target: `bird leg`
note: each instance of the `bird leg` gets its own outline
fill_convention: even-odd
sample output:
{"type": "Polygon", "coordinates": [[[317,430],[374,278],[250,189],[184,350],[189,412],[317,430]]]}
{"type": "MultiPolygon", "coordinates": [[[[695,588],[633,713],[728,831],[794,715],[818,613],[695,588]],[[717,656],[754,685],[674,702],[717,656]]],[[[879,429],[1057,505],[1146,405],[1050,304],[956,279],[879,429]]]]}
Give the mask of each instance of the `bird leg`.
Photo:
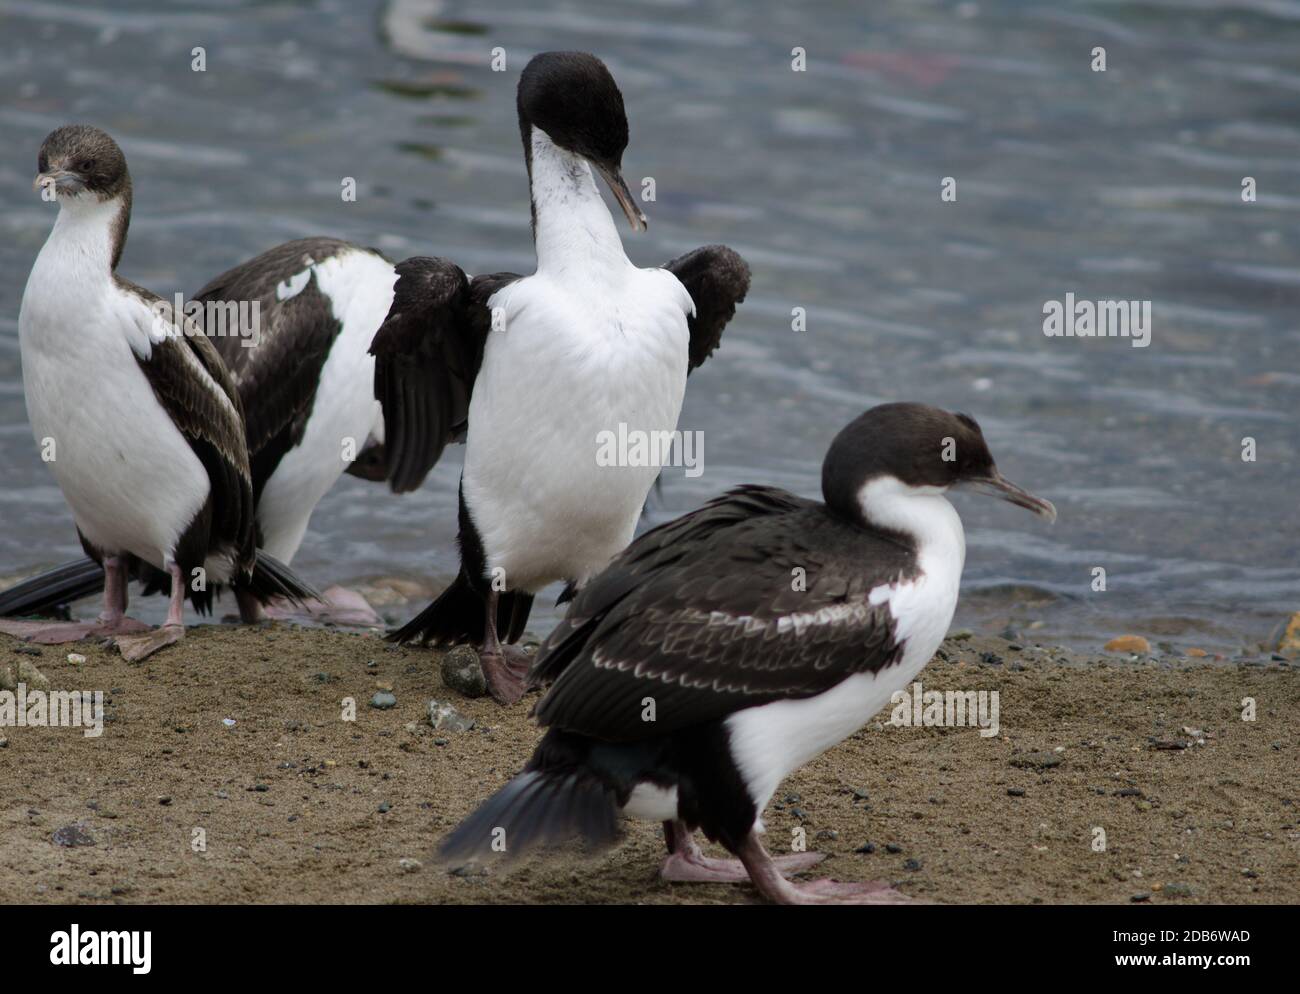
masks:
{"type": "Polygon", "coordinates": [[[118,556],[104,557],[105,583],[103,601],[103,609],[94,622],[12,621],[0,618],[0,631],[35,643],[53,645],[77,641],[92,637],[120,635],[148,631],[148,626],[125,615],[128,601],[128,579],[125,559],[118,556]]]}
{"type": "Polygon", "coordinates": [[[782,904],[897,904],[912,903],[911,899],[891,887],[888,882],[847,883],[824,879],[803,883],[794,883],[784,878],[775,862],[762,846],[755,833],[751,831],[736,852],[759,893],[772,902],[782,904]]]}
{"type": "Polygon", "coordinates": [[[178,564],[171,562],[166,565],[171,578],[171,595],[167,617],[162,626],[146,634],[117,637],[114,641],[124,659],[134,662],[142,660],[162,648],[180,640],[185,634],[184,622],[185,584],[182,572],[178,564]]]}
{"type": "Polygon", "coordinates": [[[254,625],[266,620],[263,606],[254,594],[245,588],[235,587],[234,592],[241,623],[248,625],[254,625]]]}
{"type": "MultiPolygon", "coordinates": [[[[683,821],[664,821],[665,838],[669,852],[660,869],[660,878],[672,882],[742,883],[750,879],[750,875],[740,860],[706,857],[694,839],[694,834],[683,821]]],[[[805,871],[825,859],[825,853],[807,852],[775,857],[772,861],[779,873],[786,877],[805,871]]]]}
{"type": "Polygon", "coordinates": [[[104,609],[98,617],[98,623],[93,634],[103,635],[132,634],[147,630],[147,626],[126,616],[129,594],[129,583],[126,560],[119,556],[105,557],[102,564],[105,572],[104,609]]]}
{"type": "Polygon", "coordinates": [[[525,688],[525,679],[530,669],[531,659],[523,649],[514,646],[502,645],[499,640],[496,627],[498,592],[491,588],[486,599],[485,638],[479,653],[480,662],[490,693],[500,703],[506,705],[513,704],[522,698],[525,688]]]}

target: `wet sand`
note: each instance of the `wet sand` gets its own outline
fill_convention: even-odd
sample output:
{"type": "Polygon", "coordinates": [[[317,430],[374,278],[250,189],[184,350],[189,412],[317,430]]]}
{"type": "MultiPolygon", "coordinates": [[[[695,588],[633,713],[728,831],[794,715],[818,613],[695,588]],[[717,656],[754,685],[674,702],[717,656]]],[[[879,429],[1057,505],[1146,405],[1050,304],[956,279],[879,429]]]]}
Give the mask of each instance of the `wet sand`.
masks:
{"type": "MultiPolygon", "coordinates": [[[[431,858],[437,839],[525,762],[538,736],[524,705],[504,710],[487,698],[468,700],[443,686],[435,652],[390,647],[373,636],[279,626],[262,630],[203,625],[181,643],[136,666],[92,643],[32,651],[0,635],[0,670],[22,661],[36,666],[55,688],[105,691],[106,724],[98,739],[73,729],[0,727],[0,902],[746,903],[758,900],[749,885],[665,884],[656,878],[663,843],[659,826],[629,822],[621,845],[592,859],[569,853],[476,873],[450,873],[431,858]],[[476,725],[465,733],[431,728],[426,707],[431,697],[450,702],[476,725]],[[371,695],[388,687],[398,702],[388,711],[370,707],[371,695]],[[356,700],[356,721],[342,721],[343,699],[356,700]]],[[[830,853],[822,874],[845,880],[888,879],[912,897],[941,903],[1040,902],[1262,903],[1300,901],[1300,683],[1293,664],[1266,660],[1249,665],[1168,658],[1155,662],[1014,646],[999,638],[950,639],[920,678],[927,690],[998,691],[1000,733],[983,738],[975,728],[895,727],[889,710],[784,783],[764,815],[772,851],[788,850],[802,828],[808,847],[830,853]],[[1242,721],[1243,697],[1256,701],[1255,721],[1242,721]]]]}

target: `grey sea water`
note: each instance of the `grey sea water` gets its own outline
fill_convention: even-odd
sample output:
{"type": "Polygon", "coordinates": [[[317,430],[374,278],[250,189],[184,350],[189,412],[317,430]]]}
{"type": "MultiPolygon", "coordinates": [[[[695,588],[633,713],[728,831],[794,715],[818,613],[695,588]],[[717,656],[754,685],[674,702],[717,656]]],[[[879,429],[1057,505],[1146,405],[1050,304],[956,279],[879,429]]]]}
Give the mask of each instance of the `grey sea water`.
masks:
{"type": "MultiPolygon", "coordinates": [[[[648,234],[624,237],[634,262],[655,265],[702,243],[727,242],[752,263],[753,289],[716,356],[691,379],[680,427],[705,432],[705,473],[668,472],[651,520],[672,516],[739,482],[765,482],[816,495],[821,454],[837,429],[868,405],[911,398],[969,412],[981,422],[1004,473],[1059,505],[1056,526],[980,497],[956,497],[970,543],[960,624],[1088,645],[1122,631],[1228,651],[1265,639],[1300,603],[1300,325],[1300,2],[806,3],[675,0],[470,3],[409,0],[62,2],[0,0],[0,578],[80,554],[74,527],[25,421],[16,319],[26,274],[54,218],[30,188],[40,138],[59,124],[82,120],[109,129],[127,151],[137,196],[122,273],[160,293],[193,292],[212,275],[282,240],[313,234],[348,236],[391,255],[446,254],[471,271],[531,268],[527,189],[513,107],[516,73],[533,52],[556,47],[591,50],[606,60],[623,89],[631,124],[626,174],[656,180],[648,234]],[[1043,306],[1072,292],[1079,298],[1150,301],[1151,344],[1044,336],[1043,306]],[[357,179],[358,201],[341,201],[342,177],[357,179]],[[792,48],[807,51],[807,72],[791,71],[792,48]],[[956,180],[956,202],[940,200],[944,176],[956,180]],[[194,46],[206,49],[206,72],[191,71],[194,46]],[[506,52],[507,72],[490,71],[494,47],[506,52]],[[1106,72],[1091,70],[1095,46],[1106,48],[1106,72]],[[1243,178],[1255,179],[1256,201],[1242,201],[1243,178]],[[793,309],[806,310],[806,331],[792,331],[793,309]],[[1092,590],[1095,568],[1106,569],[1107,591],[1092,590]],[[1256,460],[1242,460],[1244,438],[1255,439],[1256,460]]],[[[439,585],[455,572],[455,496],[461,453],[452,449],[420,492],[400,498],[348,477],[320,505],[296,565],[319,584],[401,576],[439,585]]]]}

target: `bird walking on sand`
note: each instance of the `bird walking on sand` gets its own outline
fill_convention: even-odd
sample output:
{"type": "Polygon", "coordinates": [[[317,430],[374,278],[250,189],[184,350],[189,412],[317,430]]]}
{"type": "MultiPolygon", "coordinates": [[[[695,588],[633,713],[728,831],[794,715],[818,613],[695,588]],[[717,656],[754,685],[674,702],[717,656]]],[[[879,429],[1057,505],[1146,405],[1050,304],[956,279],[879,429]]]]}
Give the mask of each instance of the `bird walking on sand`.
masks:
{"type": "Polygon", "coordinates": [[[667,880],[712,882],[751,881],[763,897],[780,903],[879,903],[903,899],[886,884],[789,880],[823,858],[814,852],[771,856],[760,841],[763,810],[784,778],[861,727],[924,667],[943,640],[955,611],[965,551],[962,523],[946,494],[957,487],[983,491],[1055,520],[1055,508],[1002,477],[974,420],[917,403],[875,406],[840,431],[824,457],[820,503],[771,487],[743,486],[643,535],[577,593],[566,617],[544,643],[530,673],[530,684],[550,687],[533,712],[546,733],[523,771],[461,823],[442,844],[443,857],[452,861],[520,855],[532,848],[580,838],[598,847],[614,842],[620,815],[663,822],[669,853],[661,873],[667,880]],[[706,858],[693,838],[697,828],[735,855],[735,860],[706,858]]]}

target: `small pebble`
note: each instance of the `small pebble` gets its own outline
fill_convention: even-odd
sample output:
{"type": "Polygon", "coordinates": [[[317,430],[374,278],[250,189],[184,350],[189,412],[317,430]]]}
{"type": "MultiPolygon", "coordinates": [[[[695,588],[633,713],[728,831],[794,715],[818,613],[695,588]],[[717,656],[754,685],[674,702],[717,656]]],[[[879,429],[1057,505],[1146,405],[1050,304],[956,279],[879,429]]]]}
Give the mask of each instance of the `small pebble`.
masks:
{"type": "Polygon", "coordinates": [[[86,657],[79,653],[69,653],[67,656],[67,662],[73,665],[78,666],[83,665],[86,661],[86,657]]]}
{"type": "Polygon", "coordinates": [[[1110,652],[1120,652],[1134,654],[1150,654],[1151,648],[1149,641],[1144,637],[1136,635],[1123,635],[1112,639],[1104,644],[1104,650],[1110,652]]]}
{"type": "Polygon", "coordinates": [[[904,869],[910,871],[919,871],[922,867],[921,861],[913,858],[914,859],[908,859],[904,864],[904,869]]]}
{"type": "Polygon", "coordinates": [[[465,732],[471,730],[475,724],[474,719],[465,717],[449,703],[434,700],[430,700],[427,707],[430,724],[435,730],[443,730],[455,732],[465,732]]]}
{"type": "Polygon", "coordinates": [[[95,845],[95,839],[88,829],[80,823],[74,823],[59,828],[54,832],[52,837],[55,844],[65,847],[72,847],[91,846],[95,845]]]}
{"type": "Polygon", "coordinates": [[[887,843],[885,847],[887,852],[893,854],[900,854],[903,850],[901,845],[894,843],[887,843]]]}
{"type": "Polygon", "coordinates": [[[391,692],[383,691],[378,691],[372,697],[369,703],[372,708],[383,710],[387,710],[396,706],[397,702],[396,698],[391,692]]]}
{"type": "Polygon", "coordinates": [[[1059,766],[1062,761],[1061,756],[1053,752],[1034,752],[1015,757],[1010,760],[1010,765],[1020,768],[1029,768],[1044,769],[1059,766]]]}
{"type": "Polygon", "coordinates": [[[478,654],[472,646],[456,646],[445,653],[442,658],[440,669],[443,682],[446,687],[466,697],[475,698],[484,696],[487,692],[487,685],[478,654]]]}
{"type": "Polygon", "coordinates": [[[404,857],[398,860],[399,867],[403,872],[412,873],[421,869],[423,865],[419,859],[404,857]]]}
{"type": "Polygon", "coordinates": [[[1014,788],[1007,788],[1007,795],[1014,797],[1024,797],[1026,793],[1023,788],[1014,788]]]}
{"type": "Polygon", "coordinates": [[[867,842],[853,850],[858,853],[869,854],[875,853],[876,849],[875,843],[867,842]]]}

